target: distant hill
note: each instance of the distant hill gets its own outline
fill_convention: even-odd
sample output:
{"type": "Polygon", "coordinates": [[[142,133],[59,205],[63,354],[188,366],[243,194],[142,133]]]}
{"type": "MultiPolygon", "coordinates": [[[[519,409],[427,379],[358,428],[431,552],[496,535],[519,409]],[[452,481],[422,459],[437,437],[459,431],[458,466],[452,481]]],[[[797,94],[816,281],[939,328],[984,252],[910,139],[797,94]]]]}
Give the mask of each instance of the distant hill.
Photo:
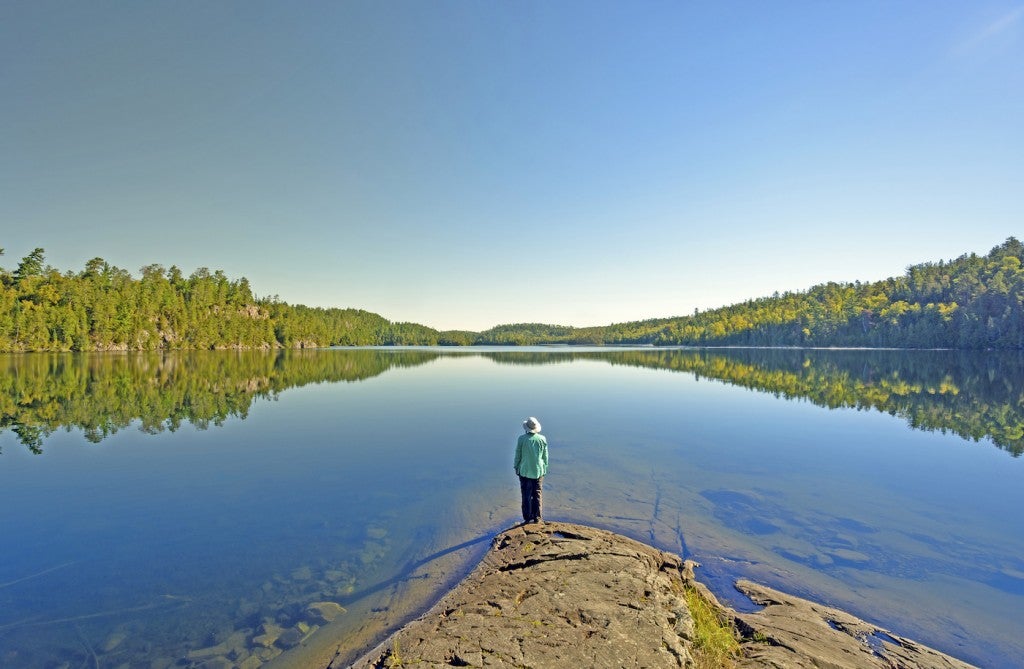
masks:
{"type": "Polygon", "coordinates": [[[968,254],[954,260],[910,266],[904,276],[871,283],[827,283],[799,292],[788,292],[677,318],[656,319],[589,328],[536,325],[506,325],[480,333],[477,343],[530,344],[546,343],[723,346],[874,347],[986,349],[1024,349],[1024,270],[1021,265],[1024,245],[1012,237],[983,256],[968,254]]]}
{"type": "Polygon", "coordinates": [[[138,279],[96,257],[81,272],[61,272],[44,264],[44,250],[38,247],[11,272],[0,268],[0,351],[121,350],[295,348],[340,345],[613,344],[835,347],[839,346],[982,349],[1024,349],[1024,245],[1012,237],[983,256],[968,254],[954,260],[910,266],[904,276],[871,283],[827,283],[802,291],[773,295],[691,315],[583,328],[541,324],[503,324],[483,332],[439,331],[416,323],[392,322],[377,314],[358,309],[324,309],[284,303],[275,297],[256,299],[246,278],[235,280],[203,268],[185,277],[177,267],[144,266],[138,279]]]}

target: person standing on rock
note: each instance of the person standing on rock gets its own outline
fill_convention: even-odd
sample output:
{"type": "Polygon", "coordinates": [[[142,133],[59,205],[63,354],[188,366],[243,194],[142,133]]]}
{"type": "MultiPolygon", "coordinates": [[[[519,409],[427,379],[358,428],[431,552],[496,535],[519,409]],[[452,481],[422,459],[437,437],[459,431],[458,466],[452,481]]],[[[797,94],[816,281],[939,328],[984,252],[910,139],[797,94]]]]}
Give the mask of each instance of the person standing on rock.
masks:
{"type": "Polygon", "coordinates": [[[522,512],[524,523],[532,522],[537,523],[542,521],[542,481],[548,469],[548,445],[545,437],[540,434],[541,425],[535,417],[530,417],[523,422],[525,433],[518,438],[515,454],[514,468],[520,482],[522,502],[522,512]]]}

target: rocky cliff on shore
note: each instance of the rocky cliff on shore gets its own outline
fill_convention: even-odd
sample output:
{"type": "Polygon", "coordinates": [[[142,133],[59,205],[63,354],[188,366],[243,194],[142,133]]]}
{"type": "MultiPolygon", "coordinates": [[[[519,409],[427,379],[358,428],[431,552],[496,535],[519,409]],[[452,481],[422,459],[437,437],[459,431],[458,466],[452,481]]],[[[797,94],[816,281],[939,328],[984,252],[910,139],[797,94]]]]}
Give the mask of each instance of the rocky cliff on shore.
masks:
{"type": "MultiPolygon", "coordinates": [[[[564,522],[516,526],[498,535],[484,559],[465,580],[422,616],[403,627],[349,666],[361,669],[392,667],[709,667],[702,648],[702,632],[687,601],[687,591],[707,601],[739,641],[725,666],[737,667],[962,669],[972,666],[845,613],[742,580],[736,587],[764,609],[753,613],[738,613],[718,603],[710,591],[693,577],[693,563],[614,533],[564,522]]],[[[346,662],[338,655],[329,669],[342,669],[346,662]]]]}

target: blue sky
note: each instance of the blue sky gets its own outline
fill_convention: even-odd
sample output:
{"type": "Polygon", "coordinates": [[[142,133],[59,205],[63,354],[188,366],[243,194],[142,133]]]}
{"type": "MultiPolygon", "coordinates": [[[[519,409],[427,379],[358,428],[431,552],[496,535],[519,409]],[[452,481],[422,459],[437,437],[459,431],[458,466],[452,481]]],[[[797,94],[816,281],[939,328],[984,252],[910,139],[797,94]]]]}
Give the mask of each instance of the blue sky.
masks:
{"type": "Polygon", "coordinates": [[[355,307],[443,329],[476,329],[517,321],[588,325],[679,315],[828,281],[875,280],[903,273],[907,265],[987,251],[1024,227],[1024,3],[991,1],[853,2],[355,2],[66,2],[0,1],[0,266],[11,269],[36,246],[57,269],[79,271],[94,256],[134,273],[147,264],[224,270],[230,278],[248,277],[256,294],[314,306],[355,307]]]}

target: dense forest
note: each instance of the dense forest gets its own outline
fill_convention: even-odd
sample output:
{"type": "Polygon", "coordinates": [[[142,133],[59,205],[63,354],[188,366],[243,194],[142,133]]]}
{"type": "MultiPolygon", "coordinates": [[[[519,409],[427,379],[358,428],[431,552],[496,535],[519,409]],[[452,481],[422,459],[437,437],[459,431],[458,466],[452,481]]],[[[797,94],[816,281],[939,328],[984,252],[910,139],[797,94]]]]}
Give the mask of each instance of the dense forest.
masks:
{"type": "Polygon", "coordinates": [[[826,283],[804,291],[779,294],[682,317],[617,324],[598,328],[572,328],[536,325],[502,326],[479,334],[477,343],[516,343],[633,344],[708,346],[866,347],[985,349],[1024,349],[1024,245],[1012,237],[986,255],[966,254],[955,260],[910,266],[904,276],[871,283],[826,283]]]}
{"type": "Polygon", "coordinates": [[[89,261],[81,272],[61,272],[44,264],[44,250],[39,247],[23,259],[12,273],[0,267],[0,351],[65,351],[292,348],[340,345],[394,345],[442,342],[438,331],[413,323],[393,323],[376,314],[357,309],[329,309],[290,305],[275,298],[255,298],[247,279],[230,280],[221,272],[200,268],[187,277],[175,266],[165,270],[160,264],[143,267],[138,278],[98,258],[89,261]]]}
{"type": "Polygon", "coordinates": [[[868,283],[829,283],[684,316],[584,328],[539,324],[502,325],[479,333],[461,331],[441,332],[419,324],[389,321],[374,313],[352,308],[313,308],[255,296],[246,278],[231,280],[221,272],[200,268],[187,277],[177,268],[152,265],[141,268],[139,278],[96,257],[79,272],[61,272],[45,264],[44,249],[36,248],[11,271],[0,268],[0,351],[56,351],[287,348],[360,345],[585,344],[618,344],[708,346],[864,347],[984,349],[1024,349],[1024,245],[1012,237],[986,255],[968,254],[954,260],[910,266],[904,276],[868,283]]]}

